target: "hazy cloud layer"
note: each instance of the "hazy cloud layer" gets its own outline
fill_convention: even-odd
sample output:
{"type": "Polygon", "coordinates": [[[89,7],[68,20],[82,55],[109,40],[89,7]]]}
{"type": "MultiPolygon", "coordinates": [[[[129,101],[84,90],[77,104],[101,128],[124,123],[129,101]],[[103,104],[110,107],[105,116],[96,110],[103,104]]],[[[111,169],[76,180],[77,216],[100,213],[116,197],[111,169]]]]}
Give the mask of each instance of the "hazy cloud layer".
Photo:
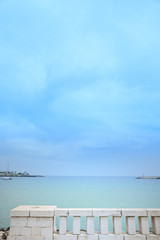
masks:
{"type": "Polygon", "coordinates": [[[0,119],[0,169],[6,169],[8,161],[12,170],[55,175],[137,175],[141,174],[158,175],[160,150],[160,112],[159,108],[160,96],[160,64],[159,60],[160,52],[160,33],[159,29],[160,23],[160,1],[115,1],[77,1],[51,0],[41,1],[29,1],[7,0],[0,2],[0,119]]]}

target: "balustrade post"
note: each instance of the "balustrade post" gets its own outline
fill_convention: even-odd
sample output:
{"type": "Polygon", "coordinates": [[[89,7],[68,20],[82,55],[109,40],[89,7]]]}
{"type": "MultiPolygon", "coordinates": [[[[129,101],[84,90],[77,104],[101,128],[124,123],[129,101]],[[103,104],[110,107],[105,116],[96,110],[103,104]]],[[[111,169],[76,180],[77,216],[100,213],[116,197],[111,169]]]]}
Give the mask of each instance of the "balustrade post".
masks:
{"type": "Polygon", "coordinates": [[[148,215],[149,216],[151,216],[152,227],[152,231],[156,234],[160,234],[160,209],[147,209],[148,215]]]}
{"type": "Polygon", "coordinates": [[[89,216],[86,217],[87,227],[87,234],[89,235],[93,235],[94,233],[94,217],[92,216],[87,217],[89,216]]]}
{"type": "Polygon", "coordinates": [[[59,226],[59,234],[61,235],[65,235],[67,230],[67,217],[65,216],[60,216],[59,219],[60,217],[59,226]]]}
{"type": "Polygon", "coordinates": [[[99,219],[100,221],[100,234],[102,234],[103,235],[108,234],[108,217],[102,216],[101,215],[99,219]]]}
{"type": "Polygon", "coordinates": [[[160,217],[154,216],[151,217],[152,225],[152,231],[156,234],[160,234],[160,217]]]}
{"type": "Polygon", "coordinates": [[[73,234],[80,234],[80,223],[81,217],[77,216],[74,216],[73,219],[73,234]]]}
{"type": "Polygon", "coordinates": [[[126,219],[126,231],[127,233],[132,235],[136,234],[135,218],[136,217],[131,216],[127,216],[126,219]]]}
{"type": "Polygon", "coordinates": [[[65,235],[67,231],[67,223],[68,209],[58,208],[55,210],[55,216],[59,216],[59,234],[61,235],[65,235]]]}
{"type": "Polygon", "coordinates": [[[141,216],[138,217],[139,223],[139,229],[140,233],[145,234],[143,235],[147,234],[145,235],[149,234],[149,226],[148,217],[143,217],[145,216],[139,217],[141,216]]]}
{"type": "Polygon", "coordinates": [[[116,234],[122,234],[122,226],[121,217],[113,216],[113,233],[116,234]]]}

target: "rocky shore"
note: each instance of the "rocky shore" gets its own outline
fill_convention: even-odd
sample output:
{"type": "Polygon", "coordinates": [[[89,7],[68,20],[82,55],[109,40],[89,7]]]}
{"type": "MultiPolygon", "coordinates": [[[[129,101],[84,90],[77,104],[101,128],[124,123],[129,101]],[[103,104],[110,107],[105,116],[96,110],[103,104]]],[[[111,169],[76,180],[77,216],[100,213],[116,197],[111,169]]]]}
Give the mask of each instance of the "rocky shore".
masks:
{"type": "Polygon", "coordinates": [[[0,240],[4,240],[7,239],[7,238],[9,234],[9,228],[5,229],[7,230],[3,229],[0,229],[0,240]]]}

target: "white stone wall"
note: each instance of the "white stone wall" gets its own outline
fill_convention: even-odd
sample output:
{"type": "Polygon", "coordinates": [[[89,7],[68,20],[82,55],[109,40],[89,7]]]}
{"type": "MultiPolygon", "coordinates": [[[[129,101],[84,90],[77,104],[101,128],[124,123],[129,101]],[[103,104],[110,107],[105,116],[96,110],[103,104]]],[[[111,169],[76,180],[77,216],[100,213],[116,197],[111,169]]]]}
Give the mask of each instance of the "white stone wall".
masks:
{"type": "Polygon", "coordinates": [[[50,240],[54,239],[52,237],[54,229],[54,220],[55,210],[56,206],[21,206],[14,209],[11,212],[11,224],[10,229],[9,240],[50,240]]]}
{"type": "Polygon", "coordinates": [[[55,206],[21,206],[16,208],[11,211],[11,224],[10,231],[9,240],[160,240],[160,209],[106,209],[95,209],[87,208],[83,209],[79,208],[58,208],[55,206]],[[73,231],[69,232],[67,229],[67,217],[73,217],[73,231]],[[94,223],[94,217],[99,217],[99,223],[100,227],[99,232],[95,232],[94,223]],[[113,227],[113,231],[111,234],[108,230],[108,217],[112,217],[113,227]],[[86,217],[86,231],[81,231],[81,217],[86,217]],[[122,215],[126,220],[126,233],[122,233],[122,221],[121,223],[122,215]],[[56,230],[55,225],[55,217],[59,217],[59,230],[56,230]],[[135,216],[138,218],[139,226],[139,232],[136,232],[135,216]],[[152,233],[149,229],[149,223],[148,218],[151,217],[152,225],[152,233]]]}

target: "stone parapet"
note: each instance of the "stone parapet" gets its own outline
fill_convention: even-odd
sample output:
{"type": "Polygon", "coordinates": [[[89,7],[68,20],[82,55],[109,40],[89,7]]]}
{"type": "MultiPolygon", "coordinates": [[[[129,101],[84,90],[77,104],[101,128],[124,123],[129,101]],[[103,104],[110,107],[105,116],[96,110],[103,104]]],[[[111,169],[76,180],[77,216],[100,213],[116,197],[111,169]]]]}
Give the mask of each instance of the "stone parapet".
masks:
{"type": "Polygon", "coordinates": [[[102,208],[58,208],[55,206],[19,206],[11,211],[11,225],[10,229],[9,240],[160,240],[160,209],[130,209],[128,208],[124,209],[120,209],[112,208],[114,209],[102,208]],[[73,218],[72,232],[69,232],[67,226],[68,218],[73,218]],[[94,222],[95,217],[99,219],[99,231],[97,232],[95,231],[94,222]],[[109,232],[108,227],[108,218],[112,218],[113,232],[109,232]],[[81,231],[81,217],[86,219],[86,225],[85,230],[81,231]],[[122,217],[126,219],[125,223],[126,225],[126,230],[125,234],[122,230],[122,217]],[[139,232],[137,232],[136,225],[136,217],[138,220],[138,226],[139,232]],[[149,218],[151,218],[151,222],[152,226],[149,229],[149,218]],[[58,228],[56,231],[55,222],[58,222],[58,228]]]}

